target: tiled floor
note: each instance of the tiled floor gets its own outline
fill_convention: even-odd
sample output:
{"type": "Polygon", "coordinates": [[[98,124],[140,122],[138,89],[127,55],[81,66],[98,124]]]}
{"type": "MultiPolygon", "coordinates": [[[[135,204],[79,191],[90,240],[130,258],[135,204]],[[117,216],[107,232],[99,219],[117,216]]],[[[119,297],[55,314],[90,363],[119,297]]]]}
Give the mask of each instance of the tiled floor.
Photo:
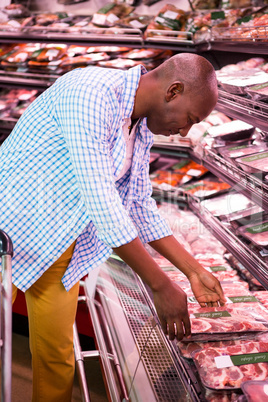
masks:
{"type": "MultiPolygon", "coordinates": [[[[13,332],[12,339],[12,402],[31,402],[31,360],[28,341],[29,341],[26,330],[26,334],[17,333],[13,332]]],[[[108,401],[102,377],[100,365],[98,360],[87,360],[85,363],[85,369],[88,385],[90,392],[90,397],[92,402],[106,402],[108,401]]],[[[81,395],[77,377],[76,376],[73,392],[72,402],[82,402],[81,395]]]]}

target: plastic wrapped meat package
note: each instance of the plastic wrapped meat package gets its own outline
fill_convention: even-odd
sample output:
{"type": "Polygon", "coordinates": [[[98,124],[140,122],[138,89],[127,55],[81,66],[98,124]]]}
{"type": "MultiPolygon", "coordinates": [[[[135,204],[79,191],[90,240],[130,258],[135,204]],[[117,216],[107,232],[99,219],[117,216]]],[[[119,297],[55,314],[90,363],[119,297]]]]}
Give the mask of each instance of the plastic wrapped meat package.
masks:
{"type": "Polygon", "coordinates": [[[233,121],[225,123],[221,125],[217,126],[213,126],[207,129],[208,135],[214,140],[215,144],[220,145],[229,145],[230,143],[243,140],[243,141],[251,139],[255,129],[252,125],[240,120],[233,120],[233,121]]]}
{"type": "Polygon", "coordinates": [[[261,222],[244,226],[238,228],[238,233],[245,238],[253,243],[255,246],[260,247],[264,247],[268,246],[268,220],[261,222]]]}
{"type": "Polygon", "coordinates": [[[246,88],[260,84],[268,83],[268,74],[260,69],[258,68],[252,68],[250,69],[243,69],[239,71],[227,72],[220,70],[216,72],[219,85],[225,90],[233,94],[246,94],[246,88]]]}
{"type": "Polygon", "coordinates": [[[257,380],[253,380],[249,381],[246,381],[242,383],[241,387],[244,394],[246,396],[247,402],[267,402],[268,400],[268,380],[259,381],[257,380]]]}
{"type": "Polygon", "coordinates": [[[268,171],[268,152],[267,150],[265,151],[256,153],[249,156],[239,157],[236,161],[242,169],[248,173],[253,174],[266,174],[268,171]]]}
{"type": "Polygon", "coordinates": [[[150,176],[153,187],[168,191],[176,188],[180,185],[189,181],[193,178],[198,178],[208,172],[208,171],[204,166],[197,163],[188,159],[181,158],[183,159],[179,160],[174,164],[170,166],[166,169],[159,169],[152,173],[150,176]]]}
{"type": "Polygon", "coordinates": [[[190,242],[191,250],[192,254],[195,256],[201,254],[208,254],[213,253],[217,255],[223,255],[226,250],[226,249],[215,237],[211,235],[209,236],[199,235],[194,241],[190,242]]]}
{"type": "Polygon", "coordinates": [[[214,198],[201,201],[201,206],[208,210],[211,214],[221,219],[227,217],[235,212],[242,211],[250,207],[256,205],[242,194],[232,191],[231,191],[227,194],[214,197],[214,198]]]}
{"type": "Polygon", "coordinates": [[[200,350],[204,350],[214,348],[218,348],[232,346],[237,346],[241,345],[246,344],[250,341],[256,341],[256,337],[260,335],[255,333],[250,333],[252,334],[247,334],[243,335],[239,334],[239,336],[234,336],[234,339],[229,340],[215,341],[197,341],[193,342],[177,341],[176,345],[179,351],[180,355],[184,358],[188,360],[193,360],[193,352],[200,350]]]}
{"type": "Polygon", "coordinates": [[[257,85],[246,88],[246,92],[251,96],[253,100],[264,100],[268,99],[268,82],[266,83],[257,85]]]}
{"type": "Polygon", "coordinates": [[[193,351],[192,356],[199,373],[202,382],[204,386],[210,389],[221,390],[233,390],[241,388],[243,382],[251,380],[265,380],[268,376],[268,365],[267,361],[268,343],[267,336],[259,336],[254,340],[248,340],[235,343],[237,344],[218,347],[209,347],[203,350],[193,351]]]}
{"type": "Polygon", "coordinates": [[[225,183],[219,179],[218,181],[216,178],[213,180],[208,180],[206,179],[200,180],[191,184],[181,186],[181,190],[186,193],[194,195],[195,197],[202,198],[207,198],[211,196],[212,195],[218,194],[230,189],[231,187],[229,184],[225,183]]]}
{"type": "Polygon", "coordinates": [[[179,209],[176,205],[169,203],[162,202],[158,208],[161,216],[166,219],[173,232],[180,233],[186,238],[187,234],[192,233],[196,234],[197,237],[199,233],[203,233],[205,229],[206,230],[197,217],[193,212],[179,209]]]}
{"type": "Polygon", "coordinates": [[[261,145],[250,144],[246,144],[237,146],[229,146],[225,148],[220,148],[219,152],[224,159],[236,164],[236,158],[238,158],[257,153],[267,151],[268,149],[267,145],[265,143],[261,145]]]}
{"type": "Polygon", "coordinates": [[[134,8],[127,4],[121,3],[122,4],[112,3],[107,3],[93,15],[92,22],[97,25],[102,26],[110,27],[115,25],[116,22],[130,14],[134,9],[134,8]]]}
{"type": "Polygon", "coordinates": [[[264,307],[268,308],[268,291],[264,290],[262,291],[254,291],[253,293],[256,298],[264,305],[264,307]]]}
{"type": "MultiPolygon", "coordinates": [[[[165,4],[159,11],[152,22],[148,26],[145,35],[147,37],[154,36],[154,33],[152,31],[181,31],[186,19],[186,14],[184,10],[178,9],[175,5],[169,4],[165,4]]],[[[159,32],[157,35],[161,37],[162,36],[159,32]]]]}
{"type": "Polygon", "coordinates": [[[265,316],[267,313],[266,309],[263,311],[259,309],[259,305],[255,312],[255,307],[253,308],[246,303],[245,305],[241,306],[241,304],[226,304],[225,306],[217,307],[210,307],[202,308],[195,304],[190,304],[188,305],[192,330],[192,334],[188,341],[220,340],[228,340],[233,338],[234,334],[251,332],[264,331],[268,331],[268,322],[265,316]]]}

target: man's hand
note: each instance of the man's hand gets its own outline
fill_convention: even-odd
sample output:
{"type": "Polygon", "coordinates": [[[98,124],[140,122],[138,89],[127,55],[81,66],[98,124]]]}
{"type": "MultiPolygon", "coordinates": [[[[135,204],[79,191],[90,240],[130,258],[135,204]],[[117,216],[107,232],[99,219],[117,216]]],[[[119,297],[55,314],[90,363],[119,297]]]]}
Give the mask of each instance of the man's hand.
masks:
{"type": "Polygon", "coordinates": [[[220,305],[222,306],[225,304],[226,300],[223,293],[220,283],[213,275],[204,269],[198,273],[194,273],[188,278],[190,282],[192,290],[195,296],[201,307],[216,307],[220,305]]]}
{"type": "Polygon", "coordinates": [[[157,291],[153,291],[154,302],[161,325],[165,334],[168,335],[170,340],[175,340],[173,339],[181,340],[184,336],[186,337],[191,335],[191,326],[187,308],[187,297],[183,290],[179,286],[170,280],[167,285],[167,282],[164,287],[157,291]]]}

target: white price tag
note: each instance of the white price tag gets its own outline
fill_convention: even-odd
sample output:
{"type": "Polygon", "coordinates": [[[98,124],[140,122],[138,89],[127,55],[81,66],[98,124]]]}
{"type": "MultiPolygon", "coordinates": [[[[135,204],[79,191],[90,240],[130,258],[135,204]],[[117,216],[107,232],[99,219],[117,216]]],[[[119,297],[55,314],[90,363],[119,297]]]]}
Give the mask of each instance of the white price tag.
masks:
{"type": "Polygon", "coordinates": [[[225,368],[234,366],[233,362],[231,360],[230,356],[226,355],[227,356],[217,356],[214,358],[215,362],[217,368],[225,368]]]}
{"type": "Polygon", "coordinates": [[[110,14],[107,16],[107,20],[108,22],[113,24],[115,22],[119,19],[115,14],[110,14]]]}
{"type": "Polygon", "coordinates": [[[163,24],[165,22],[164,18],[163,18],[159,16],[155,19],[155,23],[156,22],[160,24],[163,24]]]}
{"type": "Polygon", "coordinates": [[[97,13],[93,15],[93,17],[92,22],[98,25],[105,25],[106,19],[106,15],[104,14],[97,14],[97,13]]]}
{"type": "Polygon", "coordinates": [[[59,51],[56,49],[49,49],[47,52],[47,56],[49,59],[49,60],[53,59],[53,58],[58,56],[59,51]]]}
{"type": "Polygon", "coordinates": [[[175,12],[170,10],[168,10],[162,15],[166,18],[167,18],[175,20],[177,18],[178,14],[178,13],[175,12]]]}
{"type": "Polygon", "coordinates": [[[199,170],[195,169],[191,169],[187,171],[187,175],[194,176],[199,176],[202,172],[199,170]]]}
{"type": "Polygon", "coordinates": [[[138,29],[143,27],[144,25],[137,20],[132,20],[130,23],[130,24],[133,28],[137,28],[138,29]]]}

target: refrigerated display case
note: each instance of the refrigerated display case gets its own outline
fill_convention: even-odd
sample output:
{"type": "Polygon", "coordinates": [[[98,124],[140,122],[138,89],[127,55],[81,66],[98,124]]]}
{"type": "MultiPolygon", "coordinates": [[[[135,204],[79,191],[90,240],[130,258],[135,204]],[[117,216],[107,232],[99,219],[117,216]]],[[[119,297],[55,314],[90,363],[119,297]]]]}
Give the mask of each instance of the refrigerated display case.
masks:
{"type": "MultiPolygon", "coordinates": [[[[126,264],[112,257],[100,269],[96,283],[96,287],[92,288],[92,279],[90,274],[83,284],[85,295],[81,299],[88,307],[93,324],[98,352],[101,361],[110,401],[182,401],[201,401],[212,400],[206,393],[200,382],[195,366],[181,358],[176,343],[168,340],[161,329],[149,290],[140,279],[126,264]]],[[[176,39],[168,32],[160,37],[157,31],[153,37],[144,38],[140,30],[116,29],[100,34],[98,29],[76,34],[53,32],[10,32],[0,31],[0,43],[23,43],[28,42],[55,43],[128,46],[130,48],[154,48],[169,49],[175,52],[190,52],[204,55],[218,68],[234,59],[241,60],[248,55],[256,54],[266,56],[268,52],[266,26],[260,38],[250,37],[242,41],[238,38],[216,35],[213,30],[200,40],[194,41],[192,35],[176,39]]],[[[177,144],[155,142],[153,151],[163,155],[189,158],[204,165],[210,171],[251,199],[268,213],[268,182],[241,170],[208,148],[202,155],[195,153],[188,140],[177,144]]],[[[233,232],[202,206],[196,197],[184,196],[168,191],[160,194],[161,198],[190,209],[198,216],[200,220],[267,290],[268,289],[267,260],[239,238],[233,232]]],[[[268,141],[268,110],[267,103],[256,101],[226,92],[220,88],[216,109],[223,112],[233,118],[237,118],[253,125],[262,131],[263,141],[268,141]]],[[[0,86],[44,90],[53,83],[57,75],[34,74],[6,71],[0,71],[0,86]]],[[[0,133],[3,137],[8,135],[15,123],[15,119],[1,119],[0,124],[0,133]]]]}
{"type": "Polygon", "coordinates": [[[115,258],[111,258],[100,267],[95,290],[93,293],[90,275],[86,278],[84,285],[85,291],[85,301],[89,309],[95,331],[96,340],[107,384],[108,393],[112,401],[178,401],[182,400],[191,401],[200,401],[205,400],[193,367],[182,361],[176,350],[176,345],[169,342],[161,329],[152,300],[149,289],[141,282],[139,278],[125,263],[115,258]]]}

